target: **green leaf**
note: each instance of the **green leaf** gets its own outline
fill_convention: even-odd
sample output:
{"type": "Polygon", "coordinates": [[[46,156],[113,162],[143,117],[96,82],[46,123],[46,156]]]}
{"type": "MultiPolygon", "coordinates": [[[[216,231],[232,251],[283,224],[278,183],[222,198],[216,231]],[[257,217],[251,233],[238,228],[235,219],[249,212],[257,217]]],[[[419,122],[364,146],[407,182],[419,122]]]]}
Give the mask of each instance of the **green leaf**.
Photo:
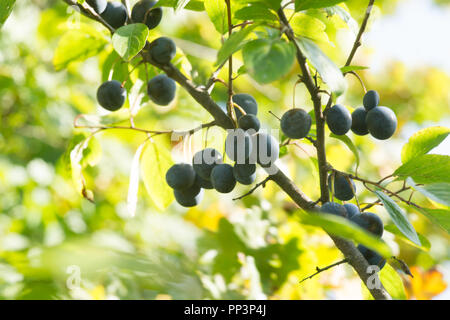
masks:
{"type": "Polygon", "coordinates": [[[182,9],[190,10],[195,11],[204,11],[204,7],[203,0],[159,0],[155,5],[154,7],[170,7],[175,9],[175,11],[178,11],[182,9]]]}
{"type": "Polygon", "coordinates": [[[375,250],[384,257],[388,258],[393,255],[388,245],[381,239],[371,234],[357,225],[342,217],[329,214],[315,213],[308,214],[300,213],[299,215],[300,219],[303,224],[315,226],[323,228],[327,232],[343,238],[349,239],[375,250]]]}
{"type": "Polygon", "coordinates": [[[439,126],[434,126],[436,127],[431,127],[420,130],[410,137],[409,141],[403,146],[401,156],[403,164],[404,163],[418,156],[424,155],[440,144],[440,143],[446,139],[450,132],[450,128],[443,127],[439,126]]]}
{"type": "MultiPolygon", "coordinates": [[[[90,145],[91,147],[96,144],[91,144],[90,141],[94,137],[91,135],[74,146],[70,153],[70,164],[72,175],[72,179],[76,189],[83,197],[92,202],[93,202],[93,194],[91,190],[87,189],[85,179],[82,172],[83,168],[91,161],[88,160],[83,160],[85,155],[92,158],[92,160],[95,159],[95,151],[89,151],[90,145]]],[[[81,138],[82,136],[76,137],[81,138]]]]}
{"type": "Polygon", "coordinates": [[[450,183],[438,183],[430,184],[422,186],[417,186],[413,179],[409,178],[405,181],[416,190],[433,201],[443,204],[450,207],[450,183]]]}
{"type": "Polygon", "coordinates": [[[382,192],[378,190],[374,192],[383,204],[385,208],[388,212],[397,228],[410,240],[421,247],[421,243],[417,234],[413,226],[412,226],[403,210],[389,197],[382,192]]]}
{"type": "Polygon", "coordinates": [[[248,36],[257,27],[254,25],[247,27],[231,34],[231,36],[224,42],[217,55],[217,60],[215,65],[218,66],[220,65],[228,59],[230,55],[240,50],[245,43],[244,41],[248,36]]]}
{"type": "Polygon", "coordinates": [[[329,16],[334,15],[338,15],[347,25],[350,29],[352,31],[356,34],[358,31],[358,24],[353,18],[349,12],[342,7],[338,5],[334,5],[336,6],[328,7],[324,8],[324,9],[327,13],[329,16]]]}
{"type": "Polygon", "coordinates": [[[418,233],[419,241],[420,239],[421,244],[420,246],[411,241],[403,235],[399,229],[393,224],[388,224],[390,225],[385,225],[384,229],[387,231],[392,233],[398,237],[402,240],[409,244],[422,250],[427,251],[431,248],[431,244],[427,238],[422,235],[418,233]]]}
{"type": "Polygon", "coordinates": [[[234,17],[237,19],[241,20],[264,21],[271,22],[278,21],[278,17],[265,6],[261,3],[253,3],[249,6],[243,7],[235,12],[234,17]]]}
{"type": "Polygon", "coordinates": [[[346,82],[341,71],[323,52],[314,42],[306,38],[298,38],[296,41],[298,45],[307,58],[318,72],[324,82],[328,85],[332,92],[339,96],[339,95],[343,94],[346,89],[346,82]]]}
{"type": "Polygon", "coordinates": [[[1,28],[11,13],[12,11],[16,0],[1,0],[0,3],[0,28],[1,28]]]}
{"type": "MultiPolygon", "coordinates": [[[[379,273],[380,280],[383,285],[392,298],[396,300],[406,300],[406,294],[404,286],[402,279],[396,270],[390,265],[387,262],[384,267],[379,273]]],[[[363,290],[363,294],[366,299],[374,299],[364,284],[362,284],[363,290]]]]}
{"type": "Polygon", "coordinates": [[[280,39],[258,39],[249,42],[244,46],[242,52],[245,65],[249,74],[259,83],[264,84],[280,79],[290,71],[295,59],[295,48],[289,43],[280,39]]]}
{"type": "Polygon", "coordinates": [[[420,208],[416,208],[416,210],[423,214],[430,219],[433,223],[437,225],[450,234],[450,210],[446,209],[438,209],[420,208]]]}
{"type": "Polygon", "coordinates": [[[329,42],[328,36],[325,31],[326,26],[323,22],[316,18],[306,14],[302,13],[296,13],[290,21],[291,26],[294,32],[297,36],[301,36],[309,38],[315,40],[325,42],[329,42]]]}
{"type": "Polygon", "coordinates": [[[420,184],[437,183],[450,183],[450,156],[427,154],[426,155],[418,156],[405,163],[394,172],[394,176],[404,179],[411,177],[415,182],[420,184]]]}
{"type": "Polygon", "coordinates": [[[345,143],[350,150],[351,150],[354,155],[356,159],[357,167],[359,166],[360,162],[359,152],[358,151],[356,147],[348,136],[344,135],[335,135],[334,133],[330,133],[330,137],[337,139],[345,143]]]}
{"type": "Polygon", "coordinates": [[[211,21],[214,25],[216,29],[220,34],[225,34],[228,30],[227,13],[227,9],[225,1],[211,0],[204,0],[205,9],[211,21]]]}
{"type": "Polygon", "coordinates": [[[166,173],[173,164],[170,152],[166,146],[166,145],[155,139],[155,141],[146,144],[141,157],[141,163],[142,177],[147,191],[153,203],[158,210],[162,211],[174,200],[173,191],[166,183],[165,178],[166,173]]]}
{"type": "Polygon", "coordinates": [[[345,67],[341,67],[340,69],[343,74],[351,71],[355,71],[368,69],[368,67],[362,66],[343,66],[345,67]]]}
{"type": "Polygon", "coordinates": [[[101,33],[92,27],[85,24],[81,24],[80,28],[76,30],[71,30],[64,34],[57,46],[53,60],[53,65],[57,71],[64,69],[72,62],[79,61],[83,61],[88,58],[96,55],[100,53],[108,42],[102,33],[101,33]]]}
{"type": "Polygon", "coordinates": [[[332,6],[339,3],[347,1],[345,0],[295,0],[295,11],[306,10],[306,9],[317,8],[322,8],[332,6]]]}
{"type": "Polygon", "coordinates": [[[139,23],[136,23],[124,26],[123,26],[116,30],[112,37],[112,43],[115,50],[124,60],[129,61],[139,53],[144,47],[146,43],[147,38],[149,34],[149,29],[145,24],[139,23]]]}

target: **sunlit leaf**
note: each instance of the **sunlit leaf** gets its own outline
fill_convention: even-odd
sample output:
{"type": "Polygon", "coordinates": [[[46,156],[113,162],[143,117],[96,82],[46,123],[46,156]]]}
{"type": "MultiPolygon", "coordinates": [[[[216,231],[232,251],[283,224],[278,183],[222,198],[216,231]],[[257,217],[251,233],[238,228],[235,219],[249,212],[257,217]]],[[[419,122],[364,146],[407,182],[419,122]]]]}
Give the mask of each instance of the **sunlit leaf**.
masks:
{"type": "Polygon", "coordinates": [[[54,68],[58,71],[64,69],[72,62],[78,62],[99,54],[104,48],[107,43],[105,36],[94,28],[85,24],[81,24],[79,29],[67,31],[60,40],[56,49],[53,61],[54,68]]]}
{"type": "Polygon", "coordinates": [[[215,64],[216,66],[220,65],[228,59],[230,55],[241,49],[245,43],[245,39],[252,33],[256,26],[252,24],[252,26],[247,27],[231,34],[231,36],[224,42],[222,46],[219,50],[217,56],[217,60],[215,64]]]}
{"type": "Polygon", "coordinates": [[[345,80],[341,71],[320,48],[312,41],[306,38],[299,38],[296,40],[298,45],[307,58],[316,69],[320,75],[323,81],[328,85],[332,92],[339,96],[346,90],[347,85],[345,80]]]}
{"type": "Polygon", "coordinates": [[[341,67],[340,69],[342,73],[346,73],[351,71],[355,71],[368,69],[368,67],[362,66],[343,66],[345,67],[341,67]]]}
{"type": "Polygon", "coordinates": [[[357,166],[359,166],[360,162],[359,152],[349,137],[345,135],[335,135],[334,133],[330,133],[330,137],[337,139],[343,142],[344,142],[354,155],[356,160],[357,166]]]}
{"type": "Polygon", "coordinates": [[[295,48],[289,43],[280,39],[258,39],[249,42],[244,46],[242,52],[247,71],[256,81],[262,84],[266,84],[279,79],[289,72],[295,60],[295,48]]]}
{"type": "Polygon", "coordinates": [[[404,163],[417,157],[423,155],[427,153],[440,144],[450,133],[450,128],[435,126],[436,127],[431,127],[420,130],[410,137],[409,141],[403,146],[401,155],[402,157],[402,162],[404,163]]]}
{"type": "Polygon", "coordinates": [[[414,208],[418,211],[423,214],[430,219],[433,223],[437,225],[450,234],[450,210],[446,209],[439,209],[419,208],[414,208]]]}
{"type": "Polygon", "coordinates": [[[383,203],[384,207],[391,217],[394,223],[401,232],[410,240],[421,247],[421,243],[417,234],[413,226],[412,226],[403,210],[389,197],[380,191],[375,191],[375,193],[382,203],[383,203]]]}
{"type": "Polygon", "coordinates": [[[134,23],[129,25],[123,26],[116,30],[112,37],[112,43],[115,50],[124,60],[129,61],[141,51],[144,47],[149,33],[149,29],[145,24],[139,23],[134,23]]]}
{"type": "Polygon", "coordinates": [[[249,6],[246,6],[236,11],[234,15],[236,19],[244,20],[259,21],[269,21],[271,22],[278,21],[278,17],[263,4],[261,3],[253,3],[249,6]]]}
{"type": "Polygon", "coordinates": [[[446,206],[450,206],[450,183],[437,183],[429,184],[421,186],[416,185],[413,179],[409,178],[405,181],[415,189],[433,201],[446,205],[446,206]]]}
{"type": "Polygon", "coordinates": [[[162,141],[156,139],[152,142],[146,144],[141,157],[141,163],[142,177],[149,196],[157,209],[162,211],[174,200],[173,191],[166,183],[165,178],[166,173],[173,163],[170,152],[162,141]]]}
{"type": "Polygon", "coordinates": [[[402,240],[409,244],[422,250],[427,251],[431,248],[431,244],[428,239],[424,236],[418,233],[419,241],[420,239],[421,244],[420,246],[411,241],[403,235],[397,227],[393,224],[389,224],[384,227],[385,230],[394,234],[402,240]]]}
{"type": "Polygon", "coordinates": [[[405,163],[395,170],[394,175],[401,179],[405,179],[410,177],[417,183],[421,183],[425,184],[432,183],[450,183],[450,156],[444,155],[425,154],[427,155],[417,156],[405,163]]]}
{"type": "MultiPolygon", "coordinates": [[[[380,280],[384,287],[393,299],[398,300],[406,300],[406,294],[405,287],[403,283],[402,279],[398,273],[393,267],[387,263],[379,273],[380,280]]],[[[365,285],[362,285],[365,299],[373,300],[372,296],[365,285]]]]}
{"type": "Polygon", "coordinates": [[[227,12],[226,1],[208,0],[204,0],[205,9],[211,21],[219,33],[223,34],[228,31],[227,12]]]}
{"type": "Polygon", "coordinates": [[[289,22],[294,32],[297,36],[301,36],[315,40],[325,42],[329,42],[328,37],[325,31],[326,26],[323,22],[316,18],[306,14],[302,13],[296,13],[289,22]]]}
{"type": "Polygon", "coordinates": [[[322,8],[332,6],[339,3],[346,1],[347,0],[295,0],[295,10],[297,11],[309,9],[314,8],[322,8]]]}
{"type": "Polygon", "coordinates": [[[11,13],[12,11],[16,0],[4,0],[0,1],[0,28],[2,27],[4,23],[11,13]]]}

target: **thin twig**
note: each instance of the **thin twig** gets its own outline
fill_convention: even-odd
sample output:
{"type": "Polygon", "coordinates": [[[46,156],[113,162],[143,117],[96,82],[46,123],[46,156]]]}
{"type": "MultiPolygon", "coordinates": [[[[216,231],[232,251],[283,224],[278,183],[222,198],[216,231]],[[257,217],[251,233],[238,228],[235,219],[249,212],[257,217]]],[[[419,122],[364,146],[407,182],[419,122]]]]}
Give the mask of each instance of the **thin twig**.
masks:
{"type": "Polygon", "coordinates": [[[233,198],[234,201],[239,200],[251,194],[258,188],[261,186],[264,188],[266,183],[273,178],[270,177],[272,176],[268,176],[262,181],[258,183],[251,189],[246,193],[236,198],[233,198]]]}
{"type": "Polygon", "coordinates": [[[313,279],[312,278],[320,273],[332,268],[341,264],[349,262],[346,260],[348,259],[344,259],[342,260],[337,262],[323,268],[316,267],[316,272],[313,274],[305,278],[300,281],[299,280],[299,284],[309,279],[313,279]]]}

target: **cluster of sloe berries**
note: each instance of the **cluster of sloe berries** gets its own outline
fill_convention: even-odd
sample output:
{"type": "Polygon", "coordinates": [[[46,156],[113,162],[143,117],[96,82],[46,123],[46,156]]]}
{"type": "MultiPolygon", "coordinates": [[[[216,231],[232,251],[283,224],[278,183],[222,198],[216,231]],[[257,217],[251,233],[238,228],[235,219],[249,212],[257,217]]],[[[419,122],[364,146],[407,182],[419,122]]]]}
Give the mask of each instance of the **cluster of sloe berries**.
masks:
{"type": "MultiPolygon", "coordinates": [[[[161,21],[162,17],[162,9],[158,7],[154,8],[156,1],[150,0],[141,0],[136,3],[132,9],[131,16],[131,22],[128,21],[128,16],[126,8],[121,2],[117,1],[109,2],[105,0],[87,0],[87,2],[105,21],[115,29],[119,28],[127,23],[143,23],[150,29],[157,27],[161,21]]],[[[116,80],[110,80],[103,83],[97,90],[97,99],[100,105],[107,110],[112,111],[118,111],[124,104],[127,96],[127,92],[123,83],[116,80]]],[[[171,103],[175,97],[176,89],[175,81],[164,74],[160,74],[149,80],[147,84],[147,92],[150,99],[156,104],[165,106],[171,103]]],[[[164,37],[159,37],[145,47],[146,52],[146,56],[154,62],[163,65],[168,64],[174,57],[176,53],[176,45],[170,38],[164,37]]]]}
{"type": "MultiPolygon", "coordinates": [[[[334,214],[346,218],[377,237],[381,237],[384,229],[382,220],[376,214],[368,212],[360,212],[358,207],[356,205],[349,203],[342,205],[335,202],[326,202],[320,209],[321,213],[334,214]]],[[[366,247],[366,246],[359,244],[357,248],[365,258],[370,265],[375,265],[382,269],[387,261],[382,256],[375,251],[366,247]]]]}
{"type": "Polygon", "coordinates": [[[391,137],[395,132],[397,125],[397,119],[395,113],[390,109],[384,106],[379,106],[379,94],[374,90],[370,90],[364,95],[363,102],[363,107],[360,107],[354,110],[352,114],[343,106],[339,104],[335,105],[328,110],[326,114],[326,121],[330,131],[337,135],[344,135],[351,129],[356,135],[365,135],[369,133],[375,138],[381,140],[385,140],[391,137]]]}
{"type": "Polygon", "coordinates": [[[233,166],[224,162],[222,154],[214,148],[206,148],[195,153],[192,160],[192,164],[182,163],[173,165],[166,173],[166,180],[168,185],[173,188],[176,201],[182,206],[189,207],[197,205],[203,197],[203,189],[214,189],[221,193],[229,193],[235,188],[236,184],[251,185],[256,179],[256,163],[266,168],[271,166],[278,158],[279,152],[279,143],[273,136],[259,131],[260,123],[257,117],[258,106],[256,101],[250,94],[240,93],[232,96],[233,102],[239,106],[236,110],[236,117],[238,121],[238,128],[229,130],[225,142],[225,155],[234,162],[233,166]]]}

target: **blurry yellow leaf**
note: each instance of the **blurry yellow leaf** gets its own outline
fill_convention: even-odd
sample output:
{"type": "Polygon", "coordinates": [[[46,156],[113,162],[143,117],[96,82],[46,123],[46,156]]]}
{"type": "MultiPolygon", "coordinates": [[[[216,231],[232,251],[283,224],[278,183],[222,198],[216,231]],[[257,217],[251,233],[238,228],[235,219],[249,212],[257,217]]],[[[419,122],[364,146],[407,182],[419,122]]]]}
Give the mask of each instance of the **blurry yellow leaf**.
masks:
{"type": "Polygon", "coordinates": [[[412,275],[413,273],[414,278],[408,278],[406,285],[408,299],[429,300],[443,291],[448,287],[444,280],[443,274],[434,268],[427,271],[423,271],[420,267],[415,267],[410,268],[412,275]]]}
{"type": "Polygon", "coordinates": [[[167,184],[165,180],[165,176],[168,169],[172,166],[173,162],[168,148],[159,140],[154,140],[154,141],[147,143],[144,148],[141,160],[142,177],[147,191],[153,203],[158,210],[162,211],[174,200],[173,191],[167,184]]]}

